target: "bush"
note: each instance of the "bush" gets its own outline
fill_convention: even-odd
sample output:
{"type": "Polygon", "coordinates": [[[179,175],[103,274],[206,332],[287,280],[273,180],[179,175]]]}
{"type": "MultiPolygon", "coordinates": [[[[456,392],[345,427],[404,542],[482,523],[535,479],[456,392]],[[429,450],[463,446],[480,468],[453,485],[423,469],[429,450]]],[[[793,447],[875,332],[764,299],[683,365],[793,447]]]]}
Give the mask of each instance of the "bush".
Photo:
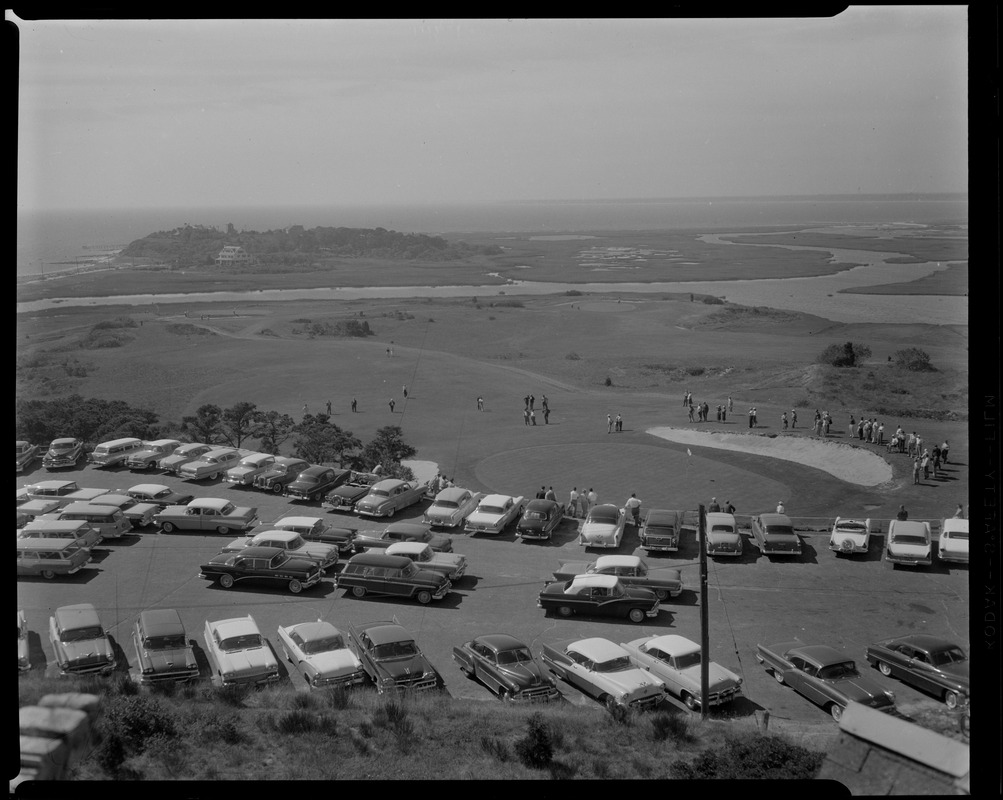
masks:
{"type": "Polygon", "coordinates": [[[724,304],[725,301],[717,297],[708,295],[703,297],[701,301],[705,304],[724,304]]]}
{"type": "Polygon", "coordinates": [[[553,747],[549,731],[542,715],[538,712],[530,716],[527,723],[528,727],[527,735],[515,744],[515,750],[521,761],[525,766],[537,769],[546,768],[553,761],[553,747]]]}
{"type": "Polygon", "coordinates": [[[695,376],[699,376],[705,373],[705,369],[701,367],[689,367],[685,369],[688,375],[695,376]]]}
{"type": "Polygon", "coordinates": [[[663,712],[655,715],[651,718],[652,738],[656,741],[664,741],[669,740],[679,743],[688,743],[694,741],[695,737],[690,733],[686,717],[675,714],[668,714],[663,712]]]}
{"type": "Polygon", "coordinates": [[[742,740],[729,739],[721,750],[706,750],[691,763],[679,761],[669,765],[670,776],[680,779],[733,779],[738,780],[761,779],[777,780],[786,779],[813,779],[817,774],[825,758],[825,753],[811,750],[792,744],[777,736],[764,736],[742,740]]]}
{"type": "Polygon", "coordinates": [[[610,376],[607,376],[604,381],[604,385],[608,387],[613,386],[613,382],[610,376]]]}
{"type": "Polygon", "coordinates": [[[487,736],[482,736],[480,740],[481,749],[487,754],[495,758],[502,763],[509,762],[511,755],[507,745],[495,737],[487,736]]]}
{"type": "MultiPolygon", "coordinates": [[[[150,695],[117,696],[106,707],[101,719],[101,730],[108,733],[106,758],[112,763],[119,759],[145,750],[148,742],[153,739],[172,739],[178,735],[178,729],[172,711],[157,697],[150,695]]],[[[102,767],[108,771],[102,759],[102,767]]]]}
{"type": "Polygon", "coordinates": [[[580,355],[576,352],[572,351],[565,356],[566,360],[576,361],[581,359],[580,355]]]}
{"type": "Polygon", "coordinates": [[[912,371],[930,372],[937,370],[930,362],[930,356],[926,352],[916,348],[909,348],[897,351],[894,355],[895,364],[899,367],[912,371]]]}
{"type": "Polygon", "coordinates": [[[817,363],[826,364],[836,367],[854,367],[871,355],[871,351],[868,346],[861,344],[855,344],[848,341],[842,345],[834,344],[826,348],[816,359],[817,363]]]}

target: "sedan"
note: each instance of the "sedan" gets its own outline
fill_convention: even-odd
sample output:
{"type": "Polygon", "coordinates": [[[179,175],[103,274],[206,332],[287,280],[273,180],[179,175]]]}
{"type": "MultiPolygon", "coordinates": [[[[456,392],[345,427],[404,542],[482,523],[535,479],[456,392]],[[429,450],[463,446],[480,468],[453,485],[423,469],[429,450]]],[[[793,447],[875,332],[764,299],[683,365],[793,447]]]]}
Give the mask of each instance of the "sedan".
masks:
{"type": "Polygon", "coordinates": [[[287,661],[296,665],[310,688],[346,687],[359,685],[368,682],[368,677],[359,659],[348,646],[342,632],[329,622],[318,620],[286,626],[279,626],[277,630],[280,648],[287,661]]]}
{"type": "Polygon", "coordinates": [[[200,567],[199,577],[216,583],[224,589],[229,589],[238,582],[261,583],[284,586],[292,593],[297,594],[321,580],[322,571],[316,563],[310,560],[291,557],[283,549],[271,547],[248,547],[237,553],[224,553],[216,555],[200,567]]]}
{"type": "Polygon", "coordinates": [[[969,661],[964,651],[956,643],[926,634],[910,634],[877,642],[866,647],[866,660],[884,675],[896,677],[913,686],[942,699],[950,709],[968,703],[970,694],[969,661]]]}
{"type": "Polygon", "coordinates": [[[465,531],[472,533],[500,534],[508,525],[520,515],[523,507],[523,496],[514,497],[498,494],[487,495],[482,499],[475,510],[467,517],[464,527],[465,531]]]}
{"type": "Polygon", "coordinates": [[[637,586],[652,590],[660,601],[679,596],[682,591],[681,573],[679,569],[667,567],[652,567],[640,557],[631,555],[609,555],[599,557],[595,562],[575,561],[567,561],[561,562],[560,568],[553,573],[555,580],[565,582],[579,575],[610,575],[618,577],[621,583],[627,586],[637,586]]]}
{"type": "Polygon", "coordinates": [[[581,526],[579,534],[579,544],[586,547],[613,548],[619,547],[623,536],[626,517],[625,510],[612,504],[601,504],[592,508],[581,526]]]}
{"type": "Polygon", "coordinates": [[[192,494],[178,492],[165,485],[149,483],[151,484],[138,484],[120,493],[125,493],[137,501],[156,504],[162,509],[172,506],[185,506],[195,498],[192,494]]]}
{"type": "Polygon", "coordinates": [[[563,507],[556,501],[544,499],[535,499],[528,502],[523,513],[516,526],[516,536],[526,540],[534,539],[543,540],[550,540],[553,533],[563,520],[563,507]]]}
{"type": "Polygon", "coordinates": [[[432,504],[424,513],[423,521],[433,527],[455,528],[461,526],[469,514],[473,512],[483,497],[483,493],[473,493],[469,490],[458,487],[447,487],[437,494],[432,504]]]}

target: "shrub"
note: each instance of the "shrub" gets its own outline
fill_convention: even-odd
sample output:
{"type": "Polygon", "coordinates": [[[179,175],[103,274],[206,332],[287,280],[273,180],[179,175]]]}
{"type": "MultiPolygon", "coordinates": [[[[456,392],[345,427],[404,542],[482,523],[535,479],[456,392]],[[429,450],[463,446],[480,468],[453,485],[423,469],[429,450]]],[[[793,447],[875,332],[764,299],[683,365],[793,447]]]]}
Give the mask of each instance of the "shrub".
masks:
{"type": "Polygon", "coordinates": [[[689,367],[685,369],[688,375],[694,376],[698,376],[704,374],[705,369],[701,367],[689,367]]]}
{"type": "Polygon", "coordinates": [[[861,344],[856,344],[849,341],[841,345],[835,344],[829,346],[817,357],[816,362],[837,367],[854,367],[871,355],[871,351],[868,346],[861,344]]]}
{"type": "Polygon", "coordinates": [[[338,686],[324,691],[322,696],[327,706],[334,710],[342,710],[347,709],[350,705],[350,693],[342,686],[338,686]]]}
{"type": "Polygon", "coordinates": [[[685,779],[735,779],[739,780],[760,779],[778,780],[785,779],[813,779],[817,774],[825,757],[825,753],[811,750],[792,744],[778,736],[764,736],[742,740],[729,739],[722,749],[704,751],[691,763],[679,761],[670,765],[669,769],[671,777],[685,779]]]}
{"type": "Polygon", "coordinates": [[[576,361],[581,359],[580,355],[576,352],[572,351],[565,356],[566,360],[576,361]]]}
{"type": "Polygon", "coordinates": [[[279,733],[289,735],[300,735],[318,733],[334,736],[337,732],[337,724],[335,719],[320,715],[306,709],[299,708],[281,714],[273,723],[274,729],[279,733]]]}
{"type": "Polygon", "coordinates": [[[610,376],[607,376],[604,381],[604,385],[608,387],[613,386],[613,382],[610,376]]]}
{"type": "Polygon", "coordinates": [[[909,348],[897,351],[894,355],[895,362],[898,367],[913,371],[929,372],[937,370],[930,362],[930,356],[924,351],[917,348],[909,348]]]}
{"type": "Polygon", "coordinates": [[[518,741],[515,745],[516,752],[523,764],[528,767],[538,769],[544,768],[551,764],[553,757],[553,747],[549,731],[542,715],[538,712],[530,716],[527,723],[528,729],[526,736],[518,741]]]}
{"type": "MultiPolygon", "coordinates": [[[[101,719],[102,730],[110,733],[110,739],[120,737],[124,755],[142,752],[146,747],[149,740],[156,738],[170,739],[177,736],[178,731],[172,711],[158,698],[151,695],[138,695],[134,696],[118,696],[107,705],[101,719]]],[[[114,758],[118,744],[112,743],[109,758],[114,758]]]]}
{"type": "Polygon", "coordinates": [[[504,763],[510,761],[511,755],[507,745],[495,737],[487,736],[482,736],[480,740],[480,744],[483,751],[489,755],[494,757],[499,761],[504,763]]]}
{"type": "Polygon", "coordinates": [[[252,688],[244,684],[239,684],[232,686],[219,686],[213,685],[210,693],[213,698],[228,706],[237,707],[242,707],[245,699],[249,694],[252,688]]]}
{"type": "Polygon", "coordinates": [[[702,302],[706,304],[724,304],[725,301],[717,297],[708,295],[702,298],[702,302]]]}
{"type": "Polygon", "coordinates": [[[679,743],[688,743],[694,741],[695,737],[689,731],[687,719],[683,716],[675,714],[668,714],[663,712],[655,715],[651,718],[652,738],[656,741],[664,741],[669,740],[679,743]]]}
{"type": "Polygon", "coordinates": [[[119,317],[111,320],[106,320],[98,323],[93,326],[92,330],[101,330],[123,328],[133,328],[138,327],[138,323],[130,317],[119,317]]]}

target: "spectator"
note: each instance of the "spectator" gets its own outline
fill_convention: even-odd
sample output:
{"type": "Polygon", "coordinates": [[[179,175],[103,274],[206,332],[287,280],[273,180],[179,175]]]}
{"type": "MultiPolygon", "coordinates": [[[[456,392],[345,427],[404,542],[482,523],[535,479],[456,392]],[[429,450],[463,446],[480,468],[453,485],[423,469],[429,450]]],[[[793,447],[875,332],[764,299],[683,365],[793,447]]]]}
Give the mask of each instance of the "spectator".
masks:
{"type": "Polygon", "coordinates": [[[921,460],[921,468],[922,466],[924,480],[929,480],[930,466],[931,466],[929,452],[926,450],[924,450],[921,460]]]}
{"type": "Polygon", "coordinates": [[[351,405],[351,410],[353,413],[357,412],[357,399],[353,398],[351,405]]]}
{"type": "Polygon", "coordinates": [[[388,404],[392,413],[394,412],[395,404],[395,400],[391,397],[388,404]]]}
{"type": "Polygon", "coordinates": [[[913,466],[913,484],[920,484],[920,460],[918,457],[914,457],[913,466]]]}
{"type": "Polygon", "coordinates": [[[534,426],[537,424],[535,411],[532,407],[529,412],[531,424],[534,426]]]}
{"type": "Polygon", "coordinates": [[[736,507],[732,504],[730,500],[727,500],[724,509],[725,512],[733,515],[736,511],[736,507]]]}
{"type": "Polygon", "coordinates": [[[636,498],[636,494],[633,492],[624,505],[626,510],[632,516],[634,527],[640,527],[640,515],[641,501],[636,498]]]}
{"type": "Polygon", "coordinates": [[[478,395],[477,402],[477,410],[479,411],[483,411],[484,406],[484,402],[482,397],[478,395]]]}
{"type": "Polygon", "coordinates": [[[557,502],[556,501],[556,494],[552,486],[550,486],[545,494],[545,499],[557,502]]]}
{"type": "Polygon", "coordinates": [[[721,511],[721,507],[717,501],[716,497],[712,497],[711,503],[709,505],[707,511],[712,513],[721,511]]]}
{"type": "Polygon", "coordinates": [[[784,514],[786,513],[785,508],[783,501],[779,501],[776,510],[777,515],[778,514],[784,514]]]}
{"type": "Polygon", "coordinates": [[[608,427],[607,433],[611,433],[613,430],[613,426],[614,424],[612,416],[609,414],[607,414],[607,429],[608,427]]]}
{"type": "Polygon", "coordinates": [[[588,506],[589,512],[593,508],[598,504],[598,494],[590,487],[588,494],[588,506]]]}
{"type": "Polygon", "coordinates": [[[948,464],[948,455],[949,445],[946,438],[941,446],[941,457],[944,464],[948,464]]]}
{"type": "Polygon", "coordinates": [[[958,504],[956,510],[954,514],[954,519],[964,519],[965,516],[962,504],[958,504]]]}
{"type": "Polygon", "coordinates": [[[796,428],[797,418],[797,414],[796,409],[792,409],[791,416],[791,425],[792,429],[796,428]]]}
{"type": "Polygon", "coordinates": [[[788,427],[788,419],[786,411],[782,413],[781,423],[782,421],[782,429],[787,431],[788,427]]]}
{"type": "Polygon", "coordinates": [[[900,521],[906,521],[908,518],[908,513],[904,506],[905,505],[900,505],[899,509],[896,515],[896,519],[900,521]]]}
{"type": "Polygon", "coordinates": [[[549,424],[549,422],[550,410],[549,407],[545,408],[544,409],[544,416],[545,424],[549,424]]]}
{"type": "Polygon", "coordinates": [[[579,494],[576,487],[573,487],[569,495],[569,501],[567,507],[567,513],[573,517],[578,517],[578,508],[579,494]]]}
{"type": "Polygon", "coordinates": [[[536,492],[535,499],[545,499],[546,495],[546,487],[541,485],[541,489],[536,492]]]}
{"type": "Polygon", "coordinates": [[[529,419],[530,412],[528,406],[528,404],[524,409],[524,424],[528,426],[530,424],[529,419]]]}

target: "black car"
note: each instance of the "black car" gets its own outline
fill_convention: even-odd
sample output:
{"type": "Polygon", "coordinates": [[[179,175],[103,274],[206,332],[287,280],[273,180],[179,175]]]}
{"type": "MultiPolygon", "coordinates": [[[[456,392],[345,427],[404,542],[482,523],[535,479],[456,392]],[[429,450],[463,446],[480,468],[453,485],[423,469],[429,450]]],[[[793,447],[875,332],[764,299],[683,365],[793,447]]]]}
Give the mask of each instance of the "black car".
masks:
{"type": "Polygon", "coordinates": [[[554,530],[558,527],[563,519],[563,507],[555,501],[544,499],[535,499],[528,502],[516,526],[516,536],[525,539],[550,539],[554,530]]]}
{"type": "Polygon", "coordinates": [[[290,457],[277,457],[271,467],[266,471],[256,476],[253,482],[253,487],[260,490],[269,491],[279,495],[304,471],[311,467],[310,463],[302,459],[290,457]]]}
{"type": "Polygon", "coordinates": [[[415,598],[419,603],[427,604],[434,600],[442,599],[450,590],[451,582],[443,573],[422,569],[409,558],[378,553],[359,553],[346,563],[339,577],[339,587],[349,588],[354,596],[361,598],[369,594],[388,595],[405,598],[415,598]]]}
{"type": "Polygon", "coordinates": [[[567,582],[557,581],[550,583],[539,593],[538,606],[548,612],[555,611],[560,617],[570,617],[574,615],[595,616],[626,617],[632,622],[641,623],[650,617],[657,617],[659,610],[659,601],[653,590],[637,587],[626,587],[616,576],[588,574],[577,576],[567,582]]]}
{"type": "Polygon", "coordinates": [[[423,654],[412,635],[394,617],[392,621],[383,621],[349,626],[349,644],[379,692],[437,690],[444,688],[444,682],[440,674],[423,654]]]}
{"type": "Polygon", "coordinates": [[[195,497],[191,494],[178,492],[165,485],[159,484],[138,484],[121,493],[126,494],[139,502],[145,502],[157,504],[162,510],[172,506],[187,506],[195,497]]]}
{"type": "Polygon", "coordinates": [[[223,588],[229,589],[239,582],[264,583],[283,585],[295,594],[320,581],[323,573],[319,566],[313,561],[289,556],[284,549],[272,547],[248,547],[236,553],[220,553],[201,566],[199,577],[215,582],[223,588]]]}
{"type": "Polygon", "coordinates": [[[312,501],[321,499],[327,493],[341,485],[348,482],[352,474],[350,470],[321,466],[313,466],[303,471],[287,486],[286,495],[292,498],[312,501]]]}
{"type": "Polygon", "coordinates": [[[969,702],[970,692],[969,661],[964,651],[954,642],[926,634],[911,634],[885,640],[866,646],[866,660],[884,675],[896,677],[919,689],[942,699],[950,709],[969,702]]]}

